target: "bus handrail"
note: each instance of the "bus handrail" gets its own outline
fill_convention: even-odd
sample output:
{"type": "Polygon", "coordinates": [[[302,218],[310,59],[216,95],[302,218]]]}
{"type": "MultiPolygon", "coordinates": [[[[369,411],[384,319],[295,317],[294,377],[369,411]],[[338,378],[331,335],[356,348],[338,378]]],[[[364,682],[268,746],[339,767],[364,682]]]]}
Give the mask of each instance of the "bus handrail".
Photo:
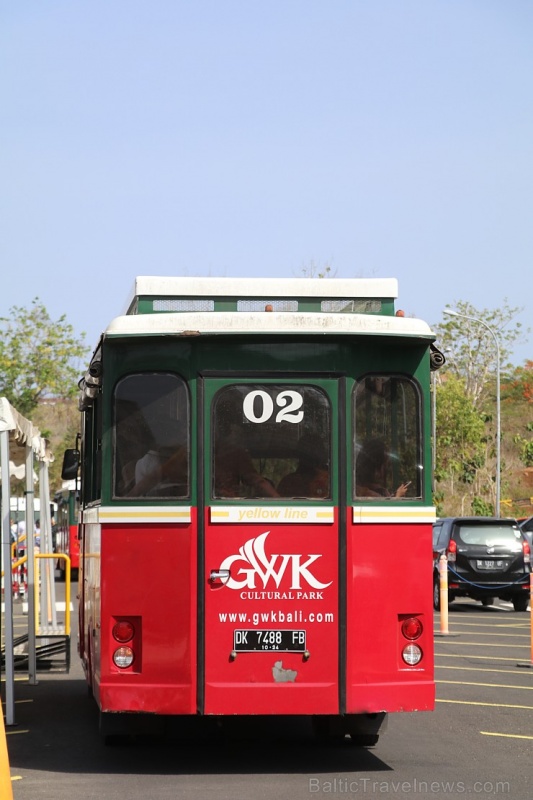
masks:
{"type": "MultiPolygon", "coordinates": [[[[20,557],[18,560],[11,563],[11,572],[15,571],[18,567],[27,562],[28,557],[27,558],[27,555],[20,557]]],[[[2,570],[0,574],[1,577],[4,577],[4,570],[2,570]]]]}
{"type": "MultiPolygon", "coordinates": [[[[71,597],[70,583],[71,561],[69,556],[63,553],[40,553],[34,555],[35,563],[39,559],[61,559],[65,560],[66,571],[65,572],[65,635],[70,636],[70,595],[71,597]]],[[[39,602],[38,593],[36,590],[35,595],[35,620],[39,619],[39,602]]]]}
{"type": "MultiPolygon", "coordinates": [[[[12,571],[13,571],[27,561],[27,555],[20,557],[17,561],[13,561],[19,543],[26,539],[26,535],[24,534],[16,541],[11,543],[11,551],[12,567],[12,571]]],[[[2,570],[0,574],[4,578],[4,571],[2,570]]]]}
{"type": "MultiPolygon", "coordinates": [[[[33,555],[36,563],[38,559],[48,559],[52,558],[65,560],[66,569],[65,578],[65,631],[66,635],[70,635],[70,612],[71,584],[70,574],[71,572],[71,561],[68,555],[61,553],[56,553],[46,554],[41,553],[33,555]]],[[[11,564],[11,570],[14,571],[27,562],[28,556],[24,555],[11,564]]],[[[38,592],[35,592],[35,601],[36,619],[38,619],[38,592]]],[[[4,578],[3,569],[0,574],[4,578]]]]}

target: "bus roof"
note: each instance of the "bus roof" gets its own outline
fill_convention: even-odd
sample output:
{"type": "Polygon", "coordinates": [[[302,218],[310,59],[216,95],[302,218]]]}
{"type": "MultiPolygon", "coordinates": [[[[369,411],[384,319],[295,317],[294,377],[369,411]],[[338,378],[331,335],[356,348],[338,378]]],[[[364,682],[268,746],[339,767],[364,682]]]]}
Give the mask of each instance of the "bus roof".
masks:
{"type": "Polygon", "coordinates": [[[424,321],[395,314],[394,304],[398,291],[397,279],[360,278],[353,279],[261,278],[152,277],[136,277],[125,315],[113,319],[105,331],[105,337],[156,335],[200,335],[285,333],[290,334],[308,334],[325,333],[381,335],[435,339],[429,327],[424,321]]]}
{"type": "Polygon", "coordinates": [[[270,297],[281,298],[330,297],[349,298],[376,298],[394,300],[398,295],[398,284],[396,279],[390,278],[321,279],[317,278],[266,278],[196,277],[173,277],[137,276],[135,281],[128,305],[128,310],[134,306],[136,299],[144,297],[174,297],[179,298],[190,297],[256,297],[266,299],[270,297]]]}
{"type": "Polygon", "coordinates": [[[354,314],[290,312],[263,313],[252,312],[232,313],[161,313],[150,315],[128,315],[115,318],[107,328],[105,335],[111,337],[141,335],[179,335],[183,336],[227,334],[323,334],[357,334],[414,337],[434,340],[434,335],[427,323],[414,318],[365,314],[354,314]]]}
{"type": "Polygon", "coordinates": [[[276,311],[318,311],[356,313],[394,314],[394,301],[397,296],[397,281],[393,279],[316,279],[294,278],[282,279],[260,278],[227,278],[137,277],[124,314],[131,315],[172,312],[213,311],[263,311],[268,303],[276,311]]]}

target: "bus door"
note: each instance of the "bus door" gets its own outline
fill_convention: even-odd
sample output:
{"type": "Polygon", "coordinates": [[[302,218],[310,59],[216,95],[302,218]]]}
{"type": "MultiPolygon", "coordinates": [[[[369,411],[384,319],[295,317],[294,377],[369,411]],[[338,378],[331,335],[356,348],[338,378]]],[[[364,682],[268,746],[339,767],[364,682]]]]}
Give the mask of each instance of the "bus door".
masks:
{"type": "Polygon", "coordinates": [[[341,530],[339,487],[346,482],[339,474],[339,442],[343,440],[344,413],[340,404],[339,379],[290,379],[249,380],[205,378],[202,384],[204,439],[204,517],[200,607],[199,686],[199,711],[208,714],[339,714],[341,658],[340,575],[341,530]]]}

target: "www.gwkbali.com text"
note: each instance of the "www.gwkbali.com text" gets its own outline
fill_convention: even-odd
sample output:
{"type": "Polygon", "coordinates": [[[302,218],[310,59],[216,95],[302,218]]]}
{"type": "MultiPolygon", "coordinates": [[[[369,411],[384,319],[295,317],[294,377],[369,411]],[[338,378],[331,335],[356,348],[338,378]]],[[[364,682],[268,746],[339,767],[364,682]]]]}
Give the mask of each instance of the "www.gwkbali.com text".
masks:
{"type": "Polygon", "coordinates": [[[267,623],[275,624],[282,623],[334,623],[334,614],[331,612],[304,612],[300,610],[296,610],[291,612],[275,611],[246,613],[248,612],[219,612],[219,622],[242,623],[256,625],[267,623]]]}
{"type": "Polygon", "coordinates": [[[353,795],[370,794],[500,794],[511,794],[511,782],[503,781],[477,781],[472,784],[461,781],[426,781],[415,779],[411,781],[377,780],[373,778],[337,778],[325,780],[317,778],[309,778],[309,793],[353,795]]]}

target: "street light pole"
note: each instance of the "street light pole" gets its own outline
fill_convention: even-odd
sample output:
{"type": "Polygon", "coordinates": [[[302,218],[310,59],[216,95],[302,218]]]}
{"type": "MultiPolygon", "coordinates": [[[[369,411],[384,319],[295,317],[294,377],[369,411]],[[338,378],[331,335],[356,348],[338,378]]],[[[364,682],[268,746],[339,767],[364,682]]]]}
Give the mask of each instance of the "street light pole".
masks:
{"type": "Polygon", "coordinates": [[[496,348],[496,405],[497,409],[496,416],[496,500],[495,517],[500,518],[500,500],[501,478],[501,421],[500,398],[500,351],[499,342],[496,334],[492,328],[483,320],[479,318],[460,313],[454,310],[446,309],[442,313],[452,316],[465,318],[475,322],[486,328],[493,338],[496,348]]]}

